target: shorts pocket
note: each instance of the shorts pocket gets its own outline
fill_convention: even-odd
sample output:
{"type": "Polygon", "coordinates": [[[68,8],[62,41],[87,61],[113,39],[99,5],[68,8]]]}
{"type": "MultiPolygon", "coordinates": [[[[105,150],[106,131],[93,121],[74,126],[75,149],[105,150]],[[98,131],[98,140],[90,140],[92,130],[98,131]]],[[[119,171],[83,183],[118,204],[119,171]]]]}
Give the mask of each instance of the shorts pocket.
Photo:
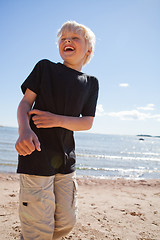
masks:
{"type": "Polygon", "coordinates": [[[23,188],[20,190],[19,201],[20,199],[19,210],[19,214],[22,221],[28,221],[30,222],[39,221],[43,218],[44,214],[44,210],[43,199],[42,194],[43,196],[43,190],[40,188],[23,188]]]}
{"type": "Polygon", "coordinates": [[[75,208],[77,208],[78,202],[78,186],[77,181],[75,178],[73,181],[73,197],[72,206],[75,208]]]}

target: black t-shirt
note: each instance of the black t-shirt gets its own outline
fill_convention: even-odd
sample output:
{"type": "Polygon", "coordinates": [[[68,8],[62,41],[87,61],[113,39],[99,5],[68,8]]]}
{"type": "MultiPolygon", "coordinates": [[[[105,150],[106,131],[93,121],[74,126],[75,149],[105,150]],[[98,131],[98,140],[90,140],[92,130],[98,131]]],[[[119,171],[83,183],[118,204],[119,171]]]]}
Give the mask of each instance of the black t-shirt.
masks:
{"type": "MultiPolygon", "coordinates": [[[[27,88],[36,93],[37,95],[33,108],[36,109],[49,112],[60,115],[77,117],[81,116],[95,116],[95,112],[98,94],[98,81],[95,77],[87,75],[83,73],[67,67],[60,63],[54,63],[48,60],[41,60],[36,65],[31,73],[21,86],[23,92],[24,94],[27,88]]],[[[37,135],[41,145],[41,150],[40,152],[36,150],[31,154],[26,156],[19,156],[18,167],[17,172],[27,174],[45,176],[50,176],[59,173],[66,174],[75,171],[75,144],[73,131],[58,127],[50,128],[36,128],[31,117],[30,124],[32,129],[37,135]]]]}

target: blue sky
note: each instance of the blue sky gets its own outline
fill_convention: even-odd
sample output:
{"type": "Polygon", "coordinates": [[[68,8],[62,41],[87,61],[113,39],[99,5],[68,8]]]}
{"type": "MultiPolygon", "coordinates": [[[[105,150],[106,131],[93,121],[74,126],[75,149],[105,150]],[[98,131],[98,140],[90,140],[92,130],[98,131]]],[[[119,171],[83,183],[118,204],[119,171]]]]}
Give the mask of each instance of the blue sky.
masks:
{"type": "Polygon", "coordinates": [[[96,35],[96,46],[95,55],[91,62],[83,68],[83,72],[96,76],[99,80],[100,85],[100,89],[96,116],[92,132],[111,134],[143,134],[160,135],[160,44],[160,0],[95,0],[67,1],[61,0],[57,1],[51,0],[0,0],[0,80],[1,84],[0,93],[0,125],[11,126],[17,126],[16,113],[17,107],[22,97],[20,86],[37,62],[41,59],[49,59],[56,62],[61,61],[56,44],[56,35],[57,31],[64,22],[68,20],[75,20],[90,27],[96,35]]]}

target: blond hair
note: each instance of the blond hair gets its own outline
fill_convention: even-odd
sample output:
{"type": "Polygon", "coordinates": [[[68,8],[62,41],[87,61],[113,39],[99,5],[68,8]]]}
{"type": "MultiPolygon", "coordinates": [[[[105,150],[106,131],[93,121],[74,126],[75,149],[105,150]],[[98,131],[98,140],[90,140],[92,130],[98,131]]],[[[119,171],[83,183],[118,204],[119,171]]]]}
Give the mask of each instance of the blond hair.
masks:
{"type": "Polygon", "coordinates": [[[92,49],[91,54],[89,55],[87,55],[86,59],[84,61],[83,65],[84,65],[90,62],[90,61],[94,55],[95,45],[96,37],[95,39],[95,34],[89,28],[84,25],[80,24],[75,21],[66,21],[58,31],[57,35],[58,41],[59,42],[61,37],[63,33],[68,32],[68,31],[76,33],[83,36],[85,38],[87,46],[88,49],[92,49]]]}

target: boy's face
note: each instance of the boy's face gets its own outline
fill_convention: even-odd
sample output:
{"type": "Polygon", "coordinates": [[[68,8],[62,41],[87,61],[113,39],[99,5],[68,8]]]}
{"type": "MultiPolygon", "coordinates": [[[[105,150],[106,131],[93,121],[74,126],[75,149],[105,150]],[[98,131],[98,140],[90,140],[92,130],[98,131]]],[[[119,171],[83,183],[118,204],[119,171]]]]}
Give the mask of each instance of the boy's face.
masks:
{"type": "Polygon", "coordinates": [[[78,65],[82,67],[84,61],[87,55],[89,55],[91,51],[89,51],[86,45],[86,41],[84,37],[83,36],[73,32],[66,32],[62,34],[62,35],[59,42],[59,51],[61,56],[64,61],[64,64],[68,65],[73,65],[73,64],[78,66],[78,65]]]}

